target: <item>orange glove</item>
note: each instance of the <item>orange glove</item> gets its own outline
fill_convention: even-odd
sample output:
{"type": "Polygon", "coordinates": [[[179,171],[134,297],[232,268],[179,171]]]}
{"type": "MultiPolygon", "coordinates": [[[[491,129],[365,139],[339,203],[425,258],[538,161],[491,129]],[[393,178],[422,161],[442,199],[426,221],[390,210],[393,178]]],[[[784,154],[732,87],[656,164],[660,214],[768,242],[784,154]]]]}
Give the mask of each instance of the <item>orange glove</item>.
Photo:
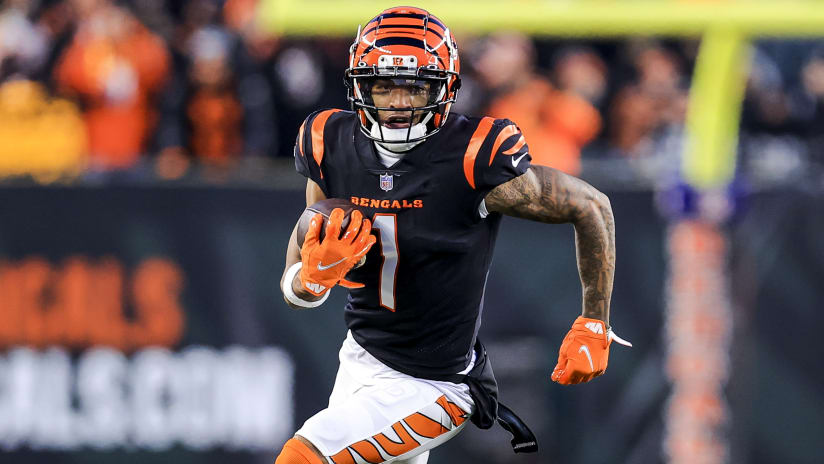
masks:
{"type": "Polygon", "coordinates": [[[586,382],[604,373],[607,367],[609,354],[609,348],[613,340],[628,347],[633,345],[614,334],[611,329],[607,329],[603,321],[579,316],[564,339],[560,348],[558,362],[554,369],[551,377],[553,381],[565,385],[581,383],[586,382]]]}
{"type": "Polygon", "coordinates": [[[368,251],[376,241],[375,236],[371,235],[371,221],[363,218],[362,213],[355,209],[351,214],[349,226],[341,238],[340,232],[344,214],[342,209],[336,207],[331,213],[327,222],[325,239],[321,242],[319,239],[322,217],[319,213],[313,218],[306,233],[301,251],[302,265],[300,272],[300,279],[305,289],[314,295],[320,296],[337,284],[351,288],[360,288],[364,285],[342,279],[346,274],[368,251]]]}

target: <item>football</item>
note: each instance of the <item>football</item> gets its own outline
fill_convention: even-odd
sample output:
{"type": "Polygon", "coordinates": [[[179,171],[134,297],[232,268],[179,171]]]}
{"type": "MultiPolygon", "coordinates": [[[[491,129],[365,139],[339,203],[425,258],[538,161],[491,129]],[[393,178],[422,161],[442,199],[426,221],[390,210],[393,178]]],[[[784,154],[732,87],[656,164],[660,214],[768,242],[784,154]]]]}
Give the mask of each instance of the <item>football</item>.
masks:
{"type": "Polygon", "coordinates": [[[298,221],[296,236],[298,245],[302,247],[311,221],[314,216],[319,213],[323,215],[323,222],[320,231],[320,240],[323,241],[326,231],[326,222],[333,209],[340,208],[344,211],[344,218],[342,222],[341,233],[345,231],[349,224],[351,214],[356,208],[349,200],[337,198],[331,198],[319,201],[307,207],[302,213],[298,221]]]}

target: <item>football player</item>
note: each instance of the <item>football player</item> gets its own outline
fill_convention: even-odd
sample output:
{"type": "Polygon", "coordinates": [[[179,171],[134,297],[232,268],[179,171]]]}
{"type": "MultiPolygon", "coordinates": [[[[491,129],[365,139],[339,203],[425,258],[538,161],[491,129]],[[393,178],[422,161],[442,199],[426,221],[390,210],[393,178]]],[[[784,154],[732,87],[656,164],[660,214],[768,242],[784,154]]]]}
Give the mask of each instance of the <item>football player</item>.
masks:
{"type": "Polygon", "coordinates": [[[306,205],[328,198],[347,198],[357,207],[346,230],[341,230],[343,211],[335,208],[327,221],[324,240],[318,240],[323,217],[315,216],[300,248],[293,233],[289,243],[281,286],[287,303],[297,309],[319,307],[336,284],[350,288],[344,316],[349,330],[339,354],[340,366],[328,407],[307,420],[277,456],[276,464],[427,462],[429,450],[453,437],[470,421],[486,429],[497,418],[497,391],[486,354],[477,340],[487,276],[502,214],[548,223],[571,223],[575,226],[578,269],[583,286],[583,309],[562,344],[551,379],[564,385],[585,382],[605,372],[611,342],[616,339],[608,324],[615,257],[613,214],[607,197],[583,181],[547,167],[531,166],[528,145],[517,125],[507,119],[475,118],[449,112],[460,87],[460,64],[456,42],[444,23],[423,9],[399,6],[382,12],[357,31],[345,77],[352,111],[326,110],[311,114],[300,128],[295,148],[296,169],[307,178],[306,205]]]}

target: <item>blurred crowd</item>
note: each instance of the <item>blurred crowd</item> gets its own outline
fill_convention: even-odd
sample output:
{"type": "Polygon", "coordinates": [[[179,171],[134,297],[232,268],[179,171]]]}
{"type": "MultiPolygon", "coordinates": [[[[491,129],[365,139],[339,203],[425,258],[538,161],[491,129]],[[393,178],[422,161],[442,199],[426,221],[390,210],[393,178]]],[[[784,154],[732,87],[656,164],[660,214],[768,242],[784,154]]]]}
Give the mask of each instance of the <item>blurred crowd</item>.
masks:
{"type": "MultiPolygon", "coordinates": [[[[264,166],[274,158],[291,156],[295,135],[303,118],[314,109],[329,107],[348,108],[342,79],[351,38],[307,38],[277,37],[267,33],[257,21],[258,0],[191,0],[175,2],[159,0],[4,0],[0,9],[0,177],[29,176],[41,181],[137,176],[177,180],[196,170],[220,177],[243,166],[264,166]]],[[[458,36],[462,59],[463,86],[454,112],[512,118],[526,135],[534,160],[578,175],[588,159],[644,160],[677,158],[682,147],[690,78],[698,48],[697,40],[567,40],[531,38],[509,31],[482,37],[458,36]]],[[[754,51],[742,122],[741,151],[770,172],[786,171],[809,162],[824,163],[824,41],[783,41],[759,42],[754,51]]]]}

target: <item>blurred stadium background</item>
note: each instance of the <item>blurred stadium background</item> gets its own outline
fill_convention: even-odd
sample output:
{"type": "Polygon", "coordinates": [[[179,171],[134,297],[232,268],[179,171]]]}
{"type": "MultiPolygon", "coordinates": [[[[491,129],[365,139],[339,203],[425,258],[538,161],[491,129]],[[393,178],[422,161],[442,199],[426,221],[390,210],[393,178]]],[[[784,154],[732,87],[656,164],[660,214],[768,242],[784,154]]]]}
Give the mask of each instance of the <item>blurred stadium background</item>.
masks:
{"type": "MultiPolygon", "coordinates": [[[[4,0],[0,12],[0,463],[271,463],[279,447],[304,420],[324,405],[335,376],[337,349],[344,336],[341,291],[321,310],[297,313],[285,307],[278,289],[286,241],[302,207],[304,179],[294,172],[291,153],[298,126],[307,113],[322,107],[348,108],[341,76],[356,27],[393,2],[309,0],[4,0]]],[[[691,463],[811,464],[824,462],[824,349],[819,341],[824,310],[824,2],[718,0],[522,1],[417,1],[452,26],[461,50],[463,85],[455,111],[512,118],[526,134],[536,161],[579,175],[610,195],[616,213],[618,249],[612,324],[635,348],[614,348],[608,374],[590,384],[569,388],[548,381],[558,347],[581,302],[570,227],[505,220],[489,284],[483,331],[507,402],[526,419],[541,441],[539,455],[512,455],[505,431],[469,429],[434,453],[429,463],[691,463]]]]}

